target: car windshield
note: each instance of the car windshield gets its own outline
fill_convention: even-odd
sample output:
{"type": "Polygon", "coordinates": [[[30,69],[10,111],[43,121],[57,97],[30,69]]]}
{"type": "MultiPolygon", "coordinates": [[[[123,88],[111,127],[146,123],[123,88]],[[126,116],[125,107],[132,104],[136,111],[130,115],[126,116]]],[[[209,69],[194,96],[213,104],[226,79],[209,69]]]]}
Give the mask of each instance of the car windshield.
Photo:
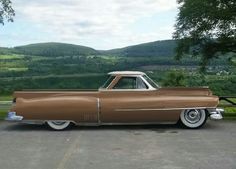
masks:
{"type": "Polygon", "coordinates": [[[107,80],[100,88],[103,89],[107,88],[111,83],[115,77],[116,76],[109,76],[107,80]]]}
{"type": "Polygon", "coordinates": [[[161,86],[159,86],[150,78],[146,75],[143,75],[143,78],[154,88],[158,88],[161,86]]]}

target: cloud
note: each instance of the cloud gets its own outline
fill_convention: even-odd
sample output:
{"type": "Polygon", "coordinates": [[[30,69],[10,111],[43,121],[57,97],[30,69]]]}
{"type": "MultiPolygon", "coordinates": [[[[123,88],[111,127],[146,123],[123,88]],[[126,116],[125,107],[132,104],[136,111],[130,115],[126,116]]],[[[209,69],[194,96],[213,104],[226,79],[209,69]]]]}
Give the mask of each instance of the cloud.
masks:
{"type": "Polygon", "coordinates": [[[139,42],[142,38],[153,36],[153,33],[146,32],[141,35],[137,35],[130,30],[129,26],[136,22],[141,18],[150,17],[156,14],[176,9],[176,0],[137,0],[133,1],[121,0],[39,0],[41,1],[33,0],[30,1],[26,0],[13,0],[13,2],[16,12],[19,17],[30,22],[43,31],[46,31],[54,36],[53,40],[77,42],[82,42],[82,40],[98,40],[92,38],[107,38],[116,41],[120,41],[120,46],[125,45],[131,42],[139,42]]]}

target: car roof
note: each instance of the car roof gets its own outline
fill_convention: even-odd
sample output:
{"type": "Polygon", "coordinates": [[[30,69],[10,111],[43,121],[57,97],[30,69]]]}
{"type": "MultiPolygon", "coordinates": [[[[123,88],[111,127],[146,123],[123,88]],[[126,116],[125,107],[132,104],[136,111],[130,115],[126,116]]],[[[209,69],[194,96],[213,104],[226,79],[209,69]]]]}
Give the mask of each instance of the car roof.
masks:
{"type": "Polygon", "coordinates": [[[108,73],[108,75],[145,75],[145,73],[138,71],[115,71],[108,73]]]}

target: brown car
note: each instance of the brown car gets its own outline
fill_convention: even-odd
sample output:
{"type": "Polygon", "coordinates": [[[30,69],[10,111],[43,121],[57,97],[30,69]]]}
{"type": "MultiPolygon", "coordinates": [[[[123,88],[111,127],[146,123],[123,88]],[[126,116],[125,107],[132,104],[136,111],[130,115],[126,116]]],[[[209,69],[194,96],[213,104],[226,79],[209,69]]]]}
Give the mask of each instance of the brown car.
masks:
{"type": "Polygon", "coordinates": [[[222,119],[221,113],[224,109],[216,109],[220,99],[211,92],[208,88],[163,88],[159,86],[144,73],[131,71],[109,72],[109,78],[101,88],[97,91],[18,91],[14,92],[13,106],[5,119],[9,121],[17,121],[27,123],[45,124],[56,130],[62,130],[68,127],[72,124],[79,125],[102,125],[135,124],[175,123],[180,122],[185,126],[189,128],[198,128],[204,125],[209,115],[213,119],[222,119]]]}

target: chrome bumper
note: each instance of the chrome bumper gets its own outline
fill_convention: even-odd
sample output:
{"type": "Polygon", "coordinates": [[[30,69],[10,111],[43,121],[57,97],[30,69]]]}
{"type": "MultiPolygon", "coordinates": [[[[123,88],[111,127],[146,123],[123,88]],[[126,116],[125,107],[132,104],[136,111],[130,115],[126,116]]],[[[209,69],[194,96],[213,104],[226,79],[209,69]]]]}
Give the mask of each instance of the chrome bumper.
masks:
{"type": "Polygon", "coordinates": [[[211,111],[209,111],[210,117],[212,120],[219,120],[223,119],[222,113],[224,113],[224,109],[218,108],[214,109],[211,109],[211,111]]]}
{"type": "Polygon", "coordinates": [[[16,112],[8,112],[8,114],[6,118],[4,119],[7,121],[11,121],[18,122],[23,120],[23,116],[18,116],[17,117],[16,112]]]}

